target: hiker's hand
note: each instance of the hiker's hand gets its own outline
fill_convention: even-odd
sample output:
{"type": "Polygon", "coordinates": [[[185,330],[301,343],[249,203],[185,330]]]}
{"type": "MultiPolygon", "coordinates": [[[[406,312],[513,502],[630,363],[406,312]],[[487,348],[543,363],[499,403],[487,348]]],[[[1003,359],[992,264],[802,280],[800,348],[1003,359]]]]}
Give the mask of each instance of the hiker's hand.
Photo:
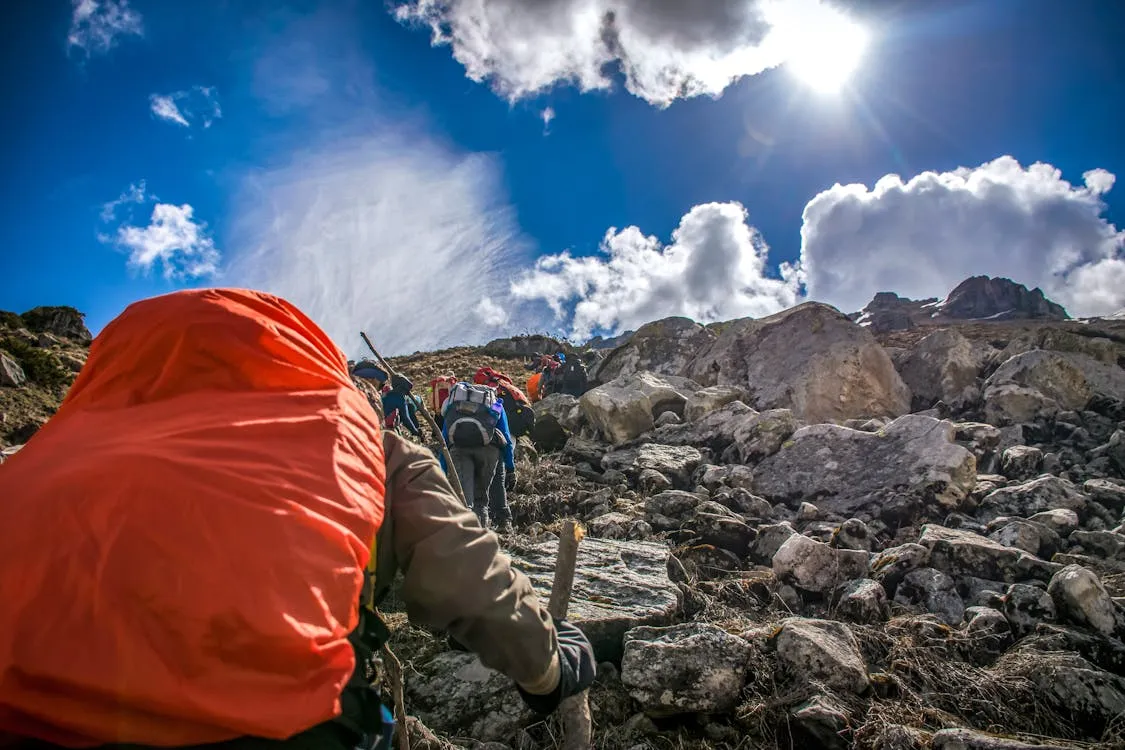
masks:
{"type": "Polygon", "coordinates": [[[514,491],[516,483],[516,474],[514,469],[510,469],[506,471],[505,478],[505,489],[510,492],[514,491]]]}
{"type": "Polygon", "coordinates": [[[553,713],[564,699],[574,696],[588,689],[596,677],[596,663],[591,644],[583,633],[571,623],[555,618],[554,622],[556,627],[560,673],[559,684],[552,693],[544,695],[533,695],[519,688],[521,696],[528,707],[542,715],[553,713]]]}

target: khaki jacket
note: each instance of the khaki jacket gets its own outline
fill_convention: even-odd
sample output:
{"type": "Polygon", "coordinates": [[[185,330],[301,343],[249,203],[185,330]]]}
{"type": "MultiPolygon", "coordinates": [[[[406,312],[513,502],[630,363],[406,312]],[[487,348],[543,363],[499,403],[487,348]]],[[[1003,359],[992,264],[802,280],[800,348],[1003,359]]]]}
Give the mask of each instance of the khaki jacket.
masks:
{"type": "Polygon", "coordinates": [[[404,574],[401,592],[411,623],[447,632],[478,655],[484,665],[508,675],[530,693],[549,694],[558,683],[559,671],[554,624],[526,576],[515,570],[500,549],[497,536],[482,529],[474,513],[461,503],[431,452],[392,433],[385,433],[386,510],[377,545],[376,602],[386,594],[398,570],[404,574]]]}

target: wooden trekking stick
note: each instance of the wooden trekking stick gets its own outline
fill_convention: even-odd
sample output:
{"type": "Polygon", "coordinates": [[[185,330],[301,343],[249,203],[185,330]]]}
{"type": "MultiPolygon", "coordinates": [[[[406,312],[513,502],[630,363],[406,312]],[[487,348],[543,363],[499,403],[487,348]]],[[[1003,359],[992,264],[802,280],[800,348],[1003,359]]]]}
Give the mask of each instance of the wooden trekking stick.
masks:
{"type": "MultiPolygon", "coordinates": [[[[584,535],[584,530],[574,520],[565,520],[560,535],[555,571],[548,606],[549,613],[560,620],[566,617],[573,585],[579,543],[584,535]]],[[[561,750],[589,750],[592,746],[592,721],[587,692],[563,700],[558,711],[563,733],[561,750]]]]}
{"type": "MultiPolygon", "coordinates": [[[[443,435],[435,420],[429,412],[424,403],[419,402],[419,410],[436,436],[438,444],[444,458],[447,470],[447,475],[454,490],[463,503],[471,507],[470,503],[466,501],[463,489],[443,435]]],[[[388,378],[398,375],[384,358],[377,351],[364,331],[360,331],[361,337],[384,370],[388,373],[388,378]]]]}

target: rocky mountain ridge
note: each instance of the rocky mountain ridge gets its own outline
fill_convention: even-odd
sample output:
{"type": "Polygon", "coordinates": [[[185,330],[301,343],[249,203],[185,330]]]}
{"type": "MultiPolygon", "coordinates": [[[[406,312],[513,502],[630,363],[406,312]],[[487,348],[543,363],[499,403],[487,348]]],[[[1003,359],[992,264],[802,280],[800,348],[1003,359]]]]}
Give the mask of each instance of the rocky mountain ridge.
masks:
{"type": "MultiPolygon", "coordinates": [[[[1009,320],[930,322],[880,333],[823,304],[808,303],[767,318],[703,326],[679,317],[650,323],[605,355],[584,353],[594,364],[595,386],[580,398],[554,394],[536,405],[536,430],[521,442],[513,507],[518,533],[502,541],[515,562],[545,595],[549,588],[560,519],[579,518],[589,531],[580,549],[571,616],[590,637],[601,665],[591,698],[598,748],[848,748],[1012,750],[1125,746],[1125,321],[1009,320]]],[[[482,667],[472,655],[449,650],[444,635],[410,627],[395,600],[386,603],[395,649],[404,662],[412,748],[557,748],[560,728],[528,713],[508,680],[482,667]]],[[[482,347],[416,354],[393,361],[418,383],[447,370],[465,378],[481,363],[518,375],[527,351],[552,342],[519,337],[482,347]]],[[[45,338],[50,357],[67,351],[45,338]]]]}
{"type": "Polygon", "coordinates": [[[925,325],[946,325],[958,321],[1067,320],[1071,318],[1063,307],[1047,299],[1040,289],[1029,290],[1023,285],[1006,278],[975,276],[965,280],[950,292],[945,299],[932,298],[916,300],[901,297],[893,292],[879,292],[863,310],[848,317],[878,333],[906,330],[925,325]]]}

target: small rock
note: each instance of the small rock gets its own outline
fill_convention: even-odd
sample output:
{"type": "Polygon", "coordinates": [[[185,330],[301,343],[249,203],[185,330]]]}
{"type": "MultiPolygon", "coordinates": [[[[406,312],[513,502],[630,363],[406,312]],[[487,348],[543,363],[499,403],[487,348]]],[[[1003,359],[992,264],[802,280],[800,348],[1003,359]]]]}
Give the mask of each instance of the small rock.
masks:
{"type": "Polygon", "coordinates": [[[757,532],[731,511],[715,503],[709,503],[723,509],[724,513],[703,512],[698,508],[690,522],[690,527],[703,543],[712,545],[729,551],[739,558],[745,557],[751,543],[757,538],[757,532]]]}
{"type": "Polygon", "coordinates": [[[861,551],[837,549],[799,534],[789,537],[780,547],[772,560],[773,571],[780,582],[792,585],[807,592],[822,593],[832,590],[839,584],[848,580],[867,577],[869,565],[869,555],[861,551]]]}
{"type": "Polygon", "coordinates": [[[1054,452],[1044,453],[1039,469],[1039,473],[1046,474],[1059,475],[1063,473],[1065,468],[1061,455],[1054,452]]]}
{"type": "Polygon", "coordinates": [[[668,490],[649,497],[645,502],[645,509],[646,515],[658,515],[676,519],[684,517],[696,508],[703,500],[699,495],[680,490],[668,490]]]}
{"type": "Polygon", "coordinates": [[[742,489],[748,491],[753,487],[753,472],[750,467],[741,465],[725,465],[723,466],[707,466],[700,477],[701,484],[709,490],[713,492],[723,487],[742,489]]]}
{"type": "Polygon", "coordinates": [[[1061,537],[1067,537],[1079,527],[1079,519],[1077,513],[1073,510],[1062,508],[1056,508],[1035,513],[1028,520],[1037,523],[1042,524],[1056,532],[1061,537]]]}
{"type": "Polygon", "coordinates": [[[926,524],[923,528],[919,543],[930,549],[930,566],[953,576],[971,575],[1010,583],[1034,578],[1047,582],[1059,566],[1042,560],[1021,550],[1005,546],[972,532],[950,529],[933,524],[926,524]]]}
{"type": "Polygon", "coordinates": [[[746,399],[745,391],[739,387],[727,385],[717,385],[700,389],[688,396],[684,409],[684,418],[688,421],[693,422],[733,401],[746,399]]]}
{"type": "Polygon", "coordinates": [[[792,714],[797,729],[805,733],[823,750],[845,750],[849,745],[844,734],[851,724],[847,711],[824,696],[816,696],[794,707],[792,714]]]}
{"type": "Polygon", "coordinates": [[[967,623],[965,629],[966,634],[974,641],[977,648],[989,654],[998,655],[1011,643],[1012,638],[1011,627],[1006,617],[998,610],[988,607],[968,607],[965,613],[967,623]]]}
{"type": "Polygon", "coordinates": [[[786,540],[798,533],[788,522],[777,524],[766,524],[758,527],[758,536],[751,546],[749,553],[750,560],[759,564],[771,564],[772,560],[786,540]]]}
{"type": "Polygon", "coordinates": [[[979,508],[979,514],[987,520],[1000,516],[1027,516],[1028,514],[1058,508],[1073,510],[1080,515],[1084,513],[1087,502],[1086,496],[1069,480],[1054,476],[1043,476],[1027,482],[998,489],[983,498],[979,508]]]}
{"type": "Polygon", "coordinates": [[[1125,537],[1111,531],[1094,531],[1076,530],[1069,535],[1068,540],[1072,546],[1070,551],[1074,554],[1084,554],[1110,560],[1125,560],[1125,537]]]}
{"type": "Polygon", "coordinates": [[[1042,524],[1022,519],[1015,518],[1009,519],[990,534],[989,538],[1005,546],[1016,548],[1048,560],[1061,546],[1061,539],[1055,531],[1042,524]]]}
{"type": "Polygon", "coordinates": [[[865,523],[858,519],[853,518],[845,521],[836,529],[833,538],[833,545],[843,549],[860,550],[871,552],[875,541],[873,536],[865,523]]]}
{"type": "Polygon", "coordinates": [[[615,469],[634,476],[646,469],[653,469],[663,474],[682,486],[688,483],[692,474],[702,461],[702,456],[698,450],[690,446],[670,446],[653,443],[646,443],[638,447],[620,450],[606,454],[602,461],[602,467],[607,470],[615,469]]]}
{"type": "Polygon", "coordinates": [[[672,481],[655,469],[646,468],[641,470],[637,477],[637,485],[643,493],[647,495],[656,494],[672,488],[672,481]]]}
{"type": "Polygon", "coordinates": [[[712,713],[729,711],[737,704],[741,690],[746,680],[754,648],[750,643],[713,625],[701,623],[688,623],[665,628],[641,627],[625,633],[621,677],[630,694],[650,714],[660,716],[687,713],[712,713]]]}
{"type": "Polygon", "coordinates": [[[1089,627],[1106,636],[1121,637],[1125,632],[1125,614],[1114,602],[1097,576],[1087,569],[1076,565],[1068,565],[1053,576],[1047,589],[1062,617],[1078,625],[1089,627]]]}
{"type": "Polygon", "coordinates": [[[658,427],[681,424],[683,420],[679,415],[672,411],[664,411],[655,421],[655,426],[658,427]]]}
{"type": "Polygon", "coordinates": [[[859,579],[848,582],[841,587],[838,593],[838,601],[835,611],[836,616],[860,624],[874,624],[888,620],[890,611],[885,589],[876,581],[868,579],[859,579]]]}
{"type": "Polygon", "coordinates": [[[474,654],[450,651],[440,654],[420,668],[406,684],[411,708],[425,725],[443,734],[469,736],[482,741],[495,741],[505,739],[533,720],[534,715],[523,703],[508,677],[483,666],[474,654]]]}
{"type": "Polygon", "coordinates": [[[797,513],[797,520],[800,522],[809,522],[818,520],[820,514],[819,509],[811,503],[807,502],[802,502],[799,507],[797,513]]]}
{"type": "Polygon", "coordinates": [[[770,519],[773,515],[773,506],[763,498],[753,495],[747,490],[736,486],[730,493],[722,497],[715,497],[716,500],[738,513],[757,519],[770,519]]]}
{"type": "Polygon", "coordinates": [[[1040,622],[1055,622],[1057,618],[1057,611],[1051,596],[1042,588],[1025,584],[1012,584],[1003,599],[1004,614],[1015,633],[1021,636],[1032,632],[1040,622]]]}
{"type": "Polygon", "coordinates": [[[833,621],[798,618],[787,618],[782,623],[776,639],[778,659],[797,678],[825,685],[833,689],[858,694],[865,692],[869,685],[867,670],[856,639],[845,624],[833,621]]]}
{"type": "Polygon", "coordinates": [[[1001,471],[1007,478],[1019,480],[1031,479],[1038,475],[1039,467],[1042,461],[1043,454],[1040,449],[1024,445],[1008,447],[1002,454],[1001,463],[1001,471]]]}
{"type": "Polygon", "coordinates": [[[1067,750],[1061,745],[1028,744],[1009,738],[995,736],[968,729],[942,729],[934,734],[930,746],[933,750],[1067,750]]]}
{"type": "Polygon", "coordinates": [[[1125,511],[1125,487],[1103,478],[1095,478],[1086,481],[1083,485],[1083,491],[1087,493],[1092,500],[1099,503],[1112,511],[1119,512],[1125,511]]]}
{"type": "Polygon", "coordinates": [[[908,543],[896,547],[888,548],[875,555],[871,564],[872,578],[882,584],[888,594],[892,596],[896,593],[897,587],[910,571],[927,566],[929,558],[929,549],[919,544],[908,543]]]}
{"type": "Polygon", "coordinates": [[[963,621],[965,608],[963,601],[956,591],[954,581],[946,574],[932,568],[922,568],[908,573],[898,587],[894,598],[896,602],[907,606],[919,604],[947,625],[956,626],[963,621]]]}
{"type": "Polygon", "coordinates": [[[18,387],[22,385],[26,382],[26,376],[21,366],[4,352],[0,352],[0,386],[18,387]]]}
{"type": "Polygon", "coordinates": [[[1041,695],[1054,705],[1057,711],[1094,736],[1100,735],[1109,723],[1118,719],[1125,711],[1125,678],[1100,670],[1083,657],[1074,653],[1043,651],[1017,646],[1000,659],[998,667],[1005,668],[1009,659],[1011,664],[1006,671],[1025,677],[1033,683],[1041,695]]]}

